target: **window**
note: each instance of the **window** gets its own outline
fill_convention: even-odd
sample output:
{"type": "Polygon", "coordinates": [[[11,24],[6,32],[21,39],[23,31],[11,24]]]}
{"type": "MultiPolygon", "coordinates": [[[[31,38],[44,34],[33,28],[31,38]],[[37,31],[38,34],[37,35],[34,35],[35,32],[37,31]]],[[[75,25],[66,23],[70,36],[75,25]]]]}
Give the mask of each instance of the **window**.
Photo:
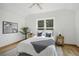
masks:
{"type": "Polygon", "coordinates": [[[39,20],[38,23],[38,27],[44,27],[44,20],[39,20]]]}
{"type": "Polygon", "coordinates": [[[45,30],[43,29],[49,30],[53,30],[53,19],[48,19],[44,20],[38,20],[38,30],[45,30]]]}
{"type": "Polygon", "coordinates": [[[53,19],[49,19],[47,20],[46,21],[46,30],[53,30],[53,19]]]}
{"type": "Polygon", "coordinates": [[[53,27],[53,20],[46,20],[46,27],[53,27]]]}
{"type": "Polygon", "coordinates": [[[44,20],[39,20],[38,23],[38,30],[44,30],[44,20]]]}

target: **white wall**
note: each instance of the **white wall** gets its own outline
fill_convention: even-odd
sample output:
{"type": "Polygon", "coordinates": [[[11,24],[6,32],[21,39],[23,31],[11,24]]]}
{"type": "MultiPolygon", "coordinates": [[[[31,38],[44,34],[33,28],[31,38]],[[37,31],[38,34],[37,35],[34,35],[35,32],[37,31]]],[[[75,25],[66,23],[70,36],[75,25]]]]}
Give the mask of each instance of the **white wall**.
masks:
{"type": "Polygon", "coordinates": [[[79,32],[78,34],[79,30],[78,32],[79,27],[77,26],[79,25],[78,22],[79,17],[78,19],[79,11],[76,15],[76,23],[77,23],[75,28],[75,26],[74,21],[75,23],[75,12],[70,10],[65,10],[67,9],[63,10],[58,10],[49,12],[41,13],[35,10],[35,7],[33,11],[31,8],[31,11],[32,12],[29,12],[30,9],[27,10],[26,6],[25,8],[26,4],[22,5],[24,4],[19,5],[21,4],[0,4],[0,46],[4,46],[1,44],[8,44],[8,42],[11,43],[11,42],[19,40],[23,38],[24,37],[20,35],[22,34],[17,33],[9,34],[2,34],[2,21],[8,21],[18,23],[18,27],[20,31],[20,28],[24,26],[28,26],[30,30],[34,33],[36,33],[36,19],[48,18],[52,18],[55,17],[54,23],[55,29],[54,30],[57,35],[60,31],[65,37],[65,43],[71,44],[75,44],[77,42],[78,44],[79,40],[78,41],[79,36],[78,38],[79,32]],[[32,14],[31,13],[33,12],[38,12],[36,14],[32,14]],[[76,38],[76,34],[77,36],[77,41],[76,38]],[[29,15],[27,14],[31,14],[29,15]],[[77,29],[75,29],[76,27],[77,29]],[[77,30],[77,32],[75,31],[77,30]]]}
{"type": "Polygon", "coordinates": [[[76,24],[75,22],[76,26],[76,43],[79,47],[79,11],[76,11],[76,24]]]}
{"type": "Polygon", "coordinates": [[[75,17],[74,18],[75,14],[73,11],[69,10],[58,10],[60,11],[56,11],[52,12],[53,11],[44,13],[37,14],[33,14],[26,17],[26,25],[30,28],[33,33],[36,33],[36,19],[48,18],[52,18],[55,17],[54,23],[56,24],[54,24],[55,28],[54,30],[57,35],[59,32],[63,34],[65,38],[65,43],[70,44],[75,44],[75,39],[76,41],[75,36],[75,24],[74,26],[75,19],[74,21],[75,17]]]}
{"type": "Polygon", "coordinates": [[[11,10],[7,7],[1,6],[0,4],[0,47],[4,46],[9,44],[23,39],[24,38],[20,33],[16,33],[6,34],[2,34],[2,21],[6,21],[11,22],[18,23],[18,29],[20,30],[21,27],[25,26],[24,21],[24,17],[23,17],[19,14],[17,13],[19,12],[15,13],[14,14],[13,10],[11,10]]]}

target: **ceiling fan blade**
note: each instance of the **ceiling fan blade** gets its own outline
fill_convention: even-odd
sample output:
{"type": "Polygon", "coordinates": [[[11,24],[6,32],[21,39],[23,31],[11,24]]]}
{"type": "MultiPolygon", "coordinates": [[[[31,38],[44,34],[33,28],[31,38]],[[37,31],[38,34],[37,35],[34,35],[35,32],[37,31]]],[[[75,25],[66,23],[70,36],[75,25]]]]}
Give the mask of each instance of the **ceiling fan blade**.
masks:
{"type": "Polygon", "coordinates": [[[35,4],[34,2],[29,8],[32,8],[35,4]]]}
{"type": "Polygon", "coordinates": [[[39,3],[34,3],[30,6],[28,7],[31,8],[36,5],[37,6],[41,9],[42,9],[42,8],[39,3]]]}
{"type": "Polygon", "coordinates": [[[42,8],[38,3],[37,5],[41,10],[42,8]]]}

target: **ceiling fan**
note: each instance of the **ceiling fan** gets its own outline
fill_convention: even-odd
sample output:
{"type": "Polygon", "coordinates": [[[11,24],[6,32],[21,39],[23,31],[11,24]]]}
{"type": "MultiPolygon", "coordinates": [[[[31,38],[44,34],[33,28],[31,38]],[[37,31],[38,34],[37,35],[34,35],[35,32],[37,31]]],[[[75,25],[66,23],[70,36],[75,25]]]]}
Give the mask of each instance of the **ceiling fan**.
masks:
{"type": "Polygon", "coordinates": [[[31,8],[34,6],[38,6],[41,10],[42,8],[40,4],[41,3],[33,3],[33,4],[28,7],[31,8]]]}

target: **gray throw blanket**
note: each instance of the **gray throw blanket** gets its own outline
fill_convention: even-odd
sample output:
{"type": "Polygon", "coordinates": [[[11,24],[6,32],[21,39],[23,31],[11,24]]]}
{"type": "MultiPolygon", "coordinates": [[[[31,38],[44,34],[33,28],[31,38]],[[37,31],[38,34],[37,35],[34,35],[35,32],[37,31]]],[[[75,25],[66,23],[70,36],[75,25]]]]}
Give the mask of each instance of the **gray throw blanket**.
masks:
{"type": "Polygon", "coordinates": [[[36,52],[39,53],[43,50],[50,45],[51,45],[55,44],[54,40],[50,39],[48,40],[44,40],[40,41],[32,42],[31,43],[33,46],[36,52]]]}

